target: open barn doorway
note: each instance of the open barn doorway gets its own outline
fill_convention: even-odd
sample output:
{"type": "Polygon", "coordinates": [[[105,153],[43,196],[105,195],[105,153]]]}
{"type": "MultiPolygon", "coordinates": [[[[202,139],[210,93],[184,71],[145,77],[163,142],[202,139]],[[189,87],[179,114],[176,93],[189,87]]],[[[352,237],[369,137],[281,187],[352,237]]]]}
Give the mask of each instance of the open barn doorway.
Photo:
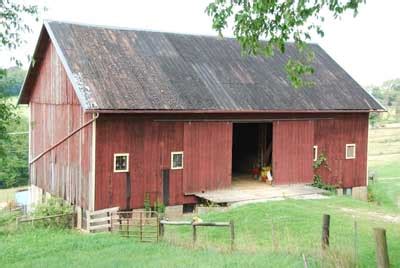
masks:
{"type": "Polygon", "coordinates": [[[272,123],[233,123],[232,156],[232,180],[233,184],[255,181],[271,182],[272,174],[272,127],[272,123]]]}

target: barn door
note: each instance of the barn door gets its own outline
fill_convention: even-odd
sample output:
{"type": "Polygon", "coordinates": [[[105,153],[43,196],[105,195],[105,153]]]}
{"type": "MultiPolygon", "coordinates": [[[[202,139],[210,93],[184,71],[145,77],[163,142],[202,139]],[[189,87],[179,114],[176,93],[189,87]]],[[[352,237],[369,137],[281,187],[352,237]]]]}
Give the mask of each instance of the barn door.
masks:
{"type": "Polygon", "coordinates": [[[311,183],[313,179],[313,170],[312,166],[313,162],[313,158],[314,128],[313,121],[307,120],[298,121],[292,120],[288,121],[275,121],[273,125],[273,168],[274,184],[288,184],[311,183]]]}

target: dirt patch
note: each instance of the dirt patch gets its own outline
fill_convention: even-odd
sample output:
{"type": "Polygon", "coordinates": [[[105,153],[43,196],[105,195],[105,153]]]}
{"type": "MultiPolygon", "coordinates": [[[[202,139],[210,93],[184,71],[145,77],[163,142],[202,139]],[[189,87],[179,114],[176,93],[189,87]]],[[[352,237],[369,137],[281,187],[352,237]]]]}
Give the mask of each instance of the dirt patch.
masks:
{"type": "Polygon", "coordinates": [[[391,214],[376,212],[372,212],[364,211],[348,208],[340,208],[340,211],[356,216],[366,217],[372,219],[378,219],[386,222],[393,223],[399,223],[400,225],[400,215],[396,214],[391,214]]]}

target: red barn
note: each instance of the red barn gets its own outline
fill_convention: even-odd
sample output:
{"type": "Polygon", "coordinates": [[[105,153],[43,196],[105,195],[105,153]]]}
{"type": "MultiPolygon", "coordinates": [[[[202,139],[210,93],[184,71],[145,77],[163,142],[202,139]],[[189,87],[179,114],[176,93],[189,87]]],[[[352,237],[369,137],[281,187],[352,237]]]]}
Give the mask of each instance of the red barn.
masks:
{"type": "Polygon", "coordinates": [[[240,47],[234,39],[143,31],[55,22],[46,22],[42,28],[29,70],[19,98],[19,104],[30,104],[30,180],[37,190],[61,197],[77,206],[90,211],[117,206],[124,209],[140,208],[144,206],[145,195],[150,197],[152,203],[159,199],[167,205],[194,204],[197,200],[193,193],[230,187],[233,174],[251,173],[263,166],[272,166],[273,184],[312,183],[314,174],[313,159],[322,154],[326,156],[329,167],[318,171],[326,182],[345,188],[365,186],[367,182],[367,145],[369,112],[384,109],[328,55],[316,44],[309,47],[315,52],[313,86],[307,89],[294,89],[288,81],[284,66],[288,59],[297,56],[295,45],[289,43],[285,54],[278,53],[272,58],[241,55],[240,47]]]}

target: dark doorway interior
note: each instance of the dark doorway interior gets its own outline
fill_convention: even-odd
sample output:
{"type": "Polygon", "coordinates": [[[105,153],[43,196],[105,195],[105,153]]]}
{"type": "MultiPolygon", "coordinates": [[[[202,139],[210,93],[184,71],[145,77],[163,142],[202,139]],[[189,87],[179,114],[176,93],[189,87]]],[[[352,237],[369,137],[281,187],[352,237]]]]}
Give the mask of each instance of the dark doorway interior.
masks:
{"type": "Polygon", "coordinates": [[[242,174],[254,175],[254,170],[259,169],[262,167],[271,165],[272,159],[272,123],[234,123],[233,126],[232,169],[232,173],[234,177],[242,174]]]}

